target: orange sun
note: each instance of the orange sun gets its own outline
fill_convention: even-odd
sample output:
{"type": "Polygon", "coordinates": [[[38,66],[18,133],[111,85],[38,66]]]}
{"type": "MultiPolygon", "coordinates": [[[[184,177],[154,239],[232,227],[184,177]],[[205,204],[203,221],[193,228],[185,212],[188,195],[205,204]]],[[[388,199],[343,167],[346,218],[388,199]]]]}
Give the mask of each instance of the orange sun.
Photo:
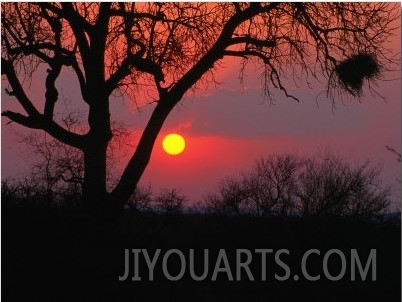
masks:
{"type": "Polygon", "coordinates": [[[165,152],[171,155],[177,155],[183,152],[185,148],[185,141],[183,137],[177,134],[170,134],[164,137],[162,145],[165,152]]]}

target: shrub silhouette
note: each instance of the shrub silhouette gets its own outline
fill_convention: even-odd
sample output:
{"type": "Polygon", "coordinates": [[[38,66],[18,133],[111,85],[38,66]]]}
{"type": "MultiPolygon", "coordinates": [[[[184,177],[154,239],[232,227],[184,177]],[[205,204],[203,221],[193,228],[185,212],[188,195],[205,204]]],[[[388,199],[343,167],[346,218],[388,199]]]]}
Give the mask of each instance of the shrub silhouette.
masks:
{"type": "Polygon", "coordinates": [[[136,190],[134,192],[129,199],[127,206],[128,208],[133,209],[137,211],[147,211],[151,209],[152,197],[152,190],[150,186],[146,187],[137,186],[136,190]]]}
{"type": "Polygon", "coordinates": [[[161,191],[159,195],[155,198],[155,204],[159,210],[168,215],[173,214],[178,214],[182,212],[183,204],[185,201],[185,197],[179,193],[177,189],[166,189],[161,191]]]}

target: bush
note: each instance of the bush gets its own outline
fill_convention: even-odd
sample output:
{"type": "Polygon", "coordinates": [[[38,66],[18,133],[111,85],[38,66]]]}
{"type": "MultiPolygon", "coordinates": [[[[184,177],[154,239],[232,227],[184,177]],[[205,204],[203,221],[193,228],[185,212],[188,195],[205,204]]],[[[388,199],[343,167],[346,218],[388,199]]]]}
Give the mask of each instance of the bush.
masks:
{"type": "Polygon", "coordinates": [[[185,201],[185,197],[179,193],[177,189],[166,189],[161,191],[159,195],[155,198],[155,203],[158,209],[164,213],[168,215],[171,214],[178,214],[182,212],[183,204],[185,201]]]}
{"type": "Polygon", "coordinates": [[[134,192],[130,197],[127,203],[127,207],[131,209],[133,209],[137,211],[147,211],[151,209],[152,195],[152,190],[150,186],[146,187],[137,186],[136,190],[134,192]]]}

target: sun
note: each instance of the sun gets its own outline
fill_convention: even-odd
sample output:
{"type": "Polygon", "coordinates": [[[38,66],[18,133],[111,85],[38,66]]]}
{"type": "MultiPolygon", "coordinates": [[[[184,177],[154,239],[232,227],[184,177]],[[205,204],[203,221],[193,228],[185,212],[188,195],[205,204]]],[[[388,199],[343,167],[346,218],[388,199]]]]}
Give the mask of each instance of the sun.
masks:
{"type": "Polygon", "coordinates": [[[185,148],[185,142],[184,138],[180,135],[174,133],[166,136],[163,140],[162,145],[165,152],[171,155],[177,155],[183,152],[185,148]]]}

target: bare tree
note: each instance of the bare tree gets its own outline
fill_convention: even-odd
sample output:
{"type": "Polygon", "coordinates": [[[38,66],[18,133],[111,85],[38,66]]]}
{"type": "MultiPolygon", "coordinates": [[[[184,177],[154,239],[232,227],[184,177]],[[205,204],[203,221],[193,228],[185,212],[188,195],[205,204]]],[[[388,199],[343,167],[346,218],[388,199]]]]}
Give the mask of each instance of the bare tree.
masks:
{"type": "Polygon", "coordinates": [[[254,174],[250,179],[257,179],[251,182],[255,184],[250,191],[252,196],[256,196],[257,205],[261,210],[262,215],[264,215],[275,212],[285,216],[292,211],[295,205],[294,196],[294,192],[297,182],[297,177],[303,162],[300,158],[295,155],[271,155],[257,161],[254,174]]]}
{"type": "Polygon", "coordinates": [[[228,212],[232,212],[239,215],[241,210],[243,201],[245,197],[245,192],[241,184],[241,179],[234,177],[228,177],[221,182],[219,189],[220,202],[223,208],[228,212]]]}
{"type": "Polygon", "coordinates": [[[231,212],[231,208],[228,207],[227,203],[223,202],[222,203],[222,199],[220,195],[216,193],[210,193],[205,195],[204,195],[201,200],[197,202],[197,205],[201,210],[210,215],[226,215],[231,212]]]}
{"type": "Polygon", "coordinates": [[[41,129],[59,141],[82,151],[84,156],[84,169],[83,196],[88,205],[98,205],[102,200],[120,209],[133,192],[149,161],[155,140],[168,115],[190,89],[201,79],[208,80],[219,67],[219,62],[225,57],[235,57],[260,63],[264,77],[265,92],[269,96],[273,88],[281,90],[287,96],[296,99],[285,87],[284,80],[289,76],[298,84],[323,76],[328,79],[328,92],[345,90],[358,96],[364,79],[373,80],[392,63],[392,57],[383,46],[393,33],[393,21],[399,18],[399,5],[386,3],[166,3],[9,3],[2,3],[2,58],[1,67],[10,87],[6,92],[17,99],[26,113],[5,110],[1,114],[14,122],[32,129],[41,129]],[[112,135],[109,106],[110,95],[114,93],[144,92],[155,105],[154,110],[134,152],[116,186],[109,193],[106,184],[107,169],[106,154],[112,135]],[[88,132],[78,133],[64,128],[55,117],[54,112],[58,99],[59,79],[62,69],[69,69],[77,76],[83,102],[88,106],[88,132]],[[34,101],[26,81],[46,69],[45,94],[41,100],[34,101]],[[360,70],[352,79],[344,76],[351,67],[360,70]]]}
{"type": "Polygon", "coordinates": [[[274,215],[287,215],[293,211],[295,207],[295,192],[297,185],[297,176],[301,169],[304,161],[295,155],[272,155],[259,159],[256,163],[252,171],[238,176],[228,177],[220,182],[216,193],[207,195],[204,199],[204,202],[211,211],[221,212],[226,214],[263,216],[274,215]]]}
{"type": "Polygon", "coordinates": [[[177,189],[166,189],[161,191],[154,201],[156,206],[164,213],[168,215],[181,213],[182,212],[183,204],[185,201],[185,196],[181,195],[177,189]]]}
{"type": "Polygon", "coordinates": [[[322,158],[318,158],[306,160],[304,167],[300,174],[296,195],[299,200],[298,203],[299,209],[302,215],[329,214],[346,215],[369,214],[378,214],[384,211],[389,205],[390,188],[383,185],[380,178],[381,171],[379,168],[371,167],[368,162],[354,166],[341,159],[329,154],[322,158]]]}
{"type": "Polygon", "coordinates": [[[46,187],[47,195],[49,202],[53,200],[56,192],[61,196],[65,190],[78,197],[81,193],[81,187],[83,182],[84,166],[83,156],[80,151],[69,146],[61,143],[45,133],[34,133],[24,134],[20,133],[20,141],[24,143],[29,148],[24,152],[31,152],[37,158],[33,160],[31,172],[29,177],[34,178],[46,187]]]}
{"type": "Polygon", "coordinates": [[[345,160],[328,153],[324,157],[304,158],[294,155],[271,155],[258,160],[253,170],[249,173],[237,178],[231,177],[224,180],[220,183],[216,193],[208,195],[204,201],[204,206],[211,212],[230,214],[266,216],[275,215],[285,216],[291,214],[300,214],[304,216],[329,214],[344,215],[381,214],[390,204],[390,188],[381,183],[381,170],[375,167],[371,167],[368,162],[357,165],[352,165],[345,160]]]}

